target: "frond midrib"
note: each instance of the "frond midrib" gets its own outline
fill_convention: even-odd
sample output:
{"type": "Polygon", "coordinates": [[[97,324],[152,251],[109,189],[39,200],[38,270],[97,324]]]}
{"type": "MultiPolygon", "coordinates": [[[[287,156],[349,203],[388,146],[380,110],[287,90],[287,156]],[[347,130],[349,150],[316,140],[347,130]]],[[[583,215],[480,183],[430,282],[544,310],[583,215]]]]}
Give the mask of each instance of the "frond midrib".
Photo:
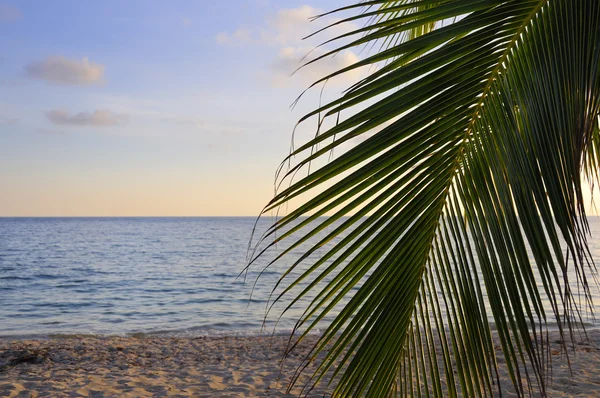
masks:
{"type": "MultiPolygon", "coordinates": [[[[458,152],[453,164],[450,168],[455,178],[449,179],[449,183],[442,194],[443,198],[440,214],[440,220],[446,205],[449,191],[456,177],[462,163],[461,160],[463,156],[468,138],[474,133],[476,122],[483,108],[487,95],[491,92],[493,84],[503,67],[502,65],[506,62],[511,51],[516,44],[519,38],[531,21],[543,6],[549,2],[549,0],[540,0],[537,6],[527,16],[506,47],[496,66],[491,72],[486,84],[482,92],[480,99],[475,107],[471,121],[465,131],[463,139],[459,145],[458,152]]],[[[431,241],[428,254],[433,246],[431,241]]],[[[440,224],[438,219],[436,231],[440,224]]]]}
{"type": "Polygon", "coordinates": [[[507,61],[512,50],[527,27],[543,6],[547,4],[550,0],[540,0],[538,4],[524,20],[523,24],[519,27],[506,47],[497,64],[491,72],[489,77],[488,77],[486,85],[483,90],[480,99],[475,107],[471,121],[465,132],[465,140],[473,133],[476,122],[483,108],[483,106],[487,97],[491,91],[493,85],[501,70],[509,68],[507,66],[503,68],[503,64],[507,61]]]}
{"type": "MultiPolygon", "coordinates": [[[[437,236],[448,200],[450,188],[453,186],[454,182],[458,175],[469,137],[474,133],[476,122],[483,109],[486,98],[491,91],[494,83],[501,71],[509,68],[502,65],[509,60],[509,55],[521,36],[525,31],[526,28],[535,17],[542,7],[547,4],[550,0],[540,0],[537,6],[529,13],[511,39],[508,43],[497,64],[491,72],[480,98],[474,109],[473,115],[471,121],[465,131],[464,136],[458,148],[456,157],[453,164],[450,168],[452,177],[448,179],[448,183],[441,195],[442,198],[439,215],[433,230],[433,236],[437,236]]],[[[426,262],[422,268],[426,268],[426,263],[431,260],[434,246],[433,238],[428,244],[426,262]]]]}

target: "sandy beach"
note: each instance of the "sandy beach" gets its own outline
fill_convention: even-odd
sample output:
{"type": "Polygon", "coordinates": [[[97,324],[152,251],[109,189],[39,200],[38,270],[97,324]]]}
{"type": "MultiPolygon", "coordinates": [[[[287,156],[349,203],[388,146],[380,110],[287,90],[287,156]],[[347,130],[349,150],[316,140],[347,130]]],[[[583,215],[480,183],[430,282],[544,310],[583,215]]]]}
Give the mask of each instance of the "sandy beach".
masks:
{"type": "MultiPolygon", "coordinates": [[[[187,338],[161,337],[90,337],[86,336],[40,340],[0,340],[0,397],[178,397],[297,396],[301,389],[295,388],[291,394],[286,394],[286,388],[292,374],[316,337],[311,335],[287,360],[281,373],[280,360],[287,343],[287,337],[209,337],[187,338]]],[[[594,397],[600,395],[600,331],[590,331],[590,342],[578,341],[570,355],[572,366],[572,376],[558,344],[554,342],[551,351],[553,362],[553,380],[548,391],[549,396],[569,396],[594,397]]],[[[517,396],[511,390],[507,375],[503,374],[502,384],[506,383],[505,396],[517,396]]],[[[327,387],[310,392],[310,396],[327,396],[327,387]]],[[[314,368],[313,363],[307,367],[303,380],[306,381],[314,368]]]]}
{"type": "MultiPolygon", "coordinates": [[[[281,374],[280,359],[289,339],[280,336],[270,337],[216,337],[182,338],[112,337],[108,338],[78,337],[43,340],[0,340],[0,397],[159,397],[208,396],[221,397],[244,396],[284,396],[290,378],[281,374]],[[17,364],[14,358],[21,358],[17,364]]],[[[284,369],[292,374],[301,361],[300,355],[307,352],[305,345],[287,359],[284,369]]],[[[322,395],[325,391],[314,392],[322,395]]]]}

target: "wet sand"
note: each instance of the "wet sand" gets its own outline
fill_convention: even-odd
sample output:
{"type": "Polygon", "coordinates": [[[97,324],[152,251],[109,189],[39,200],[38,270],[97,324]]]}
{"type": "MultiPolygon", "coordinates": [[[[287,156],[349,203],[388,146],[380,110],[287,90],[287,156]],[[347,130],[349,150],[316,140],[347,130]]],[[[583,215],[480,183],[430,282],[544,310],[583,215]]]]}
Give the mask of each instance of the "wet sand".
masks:
{"type": "MultiPolygon", "coordinates": [[[[281,373],[280,360],[287,343],[287,337],[209,337],[187,338],[153,337],[114,337],[102,338],[86,336],[43,340],[0,340],[0,397],[225,397],[298,396],[302,388],[295,388],[291,394],[286,394],[286,388],[293,373],[316,338],[312,336],[288,357],[281,373]]],[[[600,331],[590,331],[590,342],[578,341],[570,355],[573,374],[571,376],[565,357],[556,341],[551,349],[553,364],[553,379],[548,391],[549,396],[565,396],[600,397],[600,331]]],[[[501,374],[501,381],[507,390],[504,396],[513,396],[507,374],[501,374]]],[[[328,396],[328,388],[322,387],[311,392],[309,396],[328,396]]],[[[309,364],[299,385],[308,380],[316,364],[309,364]]]]}

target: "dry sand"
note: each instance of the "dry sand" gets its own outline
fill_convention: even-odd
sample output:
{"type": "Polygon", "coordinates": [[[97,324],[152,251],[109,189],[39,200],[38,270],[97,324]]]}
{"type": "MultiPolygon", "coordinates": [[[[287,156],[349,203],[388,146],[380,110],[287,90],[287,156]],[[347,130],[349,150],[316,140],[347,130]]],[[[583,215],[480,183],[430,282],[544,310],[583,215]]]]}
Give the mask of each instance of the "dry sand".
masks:
{"type": "MultiPolygon", "coordinates": [[[[107,338],[73,337],[65,339],[0,341],[0,396],[19,397],[43,396],[52,397],[180,397],[284,396],[289,379],[281,375],[280,360],[287,344],[288,338],[277,337],[202,337],[198,338],[114,337],[107,338]]],[[[300,362],[299,352],[307,352],[305,347],[287,359],[285,369],[293,371],[300,362]]]]}
{"type": "MultiPolygon", "coordinates": [[[[0,397],[175,397],[298,396],[299,389],[293,390],[291,395],[286,395],[286,387],[292,374],[307,351],[307,346],[316,340],[313,336],[287,359],[282,375],[279,361],[288,341],[285,337],[216,337],[184,338],[152,337],[111,337],[107,338],[77,337],[43,340],[0,340],[0,397]]],[[[590,342],[578,342],[575,347],[575,354],[571,353],[572,376],[557,343],[551,350],[553,361],[553,380],[548,392],[550,396],[600,396],[600,331],[590,331],[590,342]]],[[[327,389],[311,391],[310,396],[327,396],[327,389]]],[[[311,364],[306,370],[303,380],[307,380],[315,365],[311,364]]],[[[509,384],[504,374],[504,383],[509,384]]]]}

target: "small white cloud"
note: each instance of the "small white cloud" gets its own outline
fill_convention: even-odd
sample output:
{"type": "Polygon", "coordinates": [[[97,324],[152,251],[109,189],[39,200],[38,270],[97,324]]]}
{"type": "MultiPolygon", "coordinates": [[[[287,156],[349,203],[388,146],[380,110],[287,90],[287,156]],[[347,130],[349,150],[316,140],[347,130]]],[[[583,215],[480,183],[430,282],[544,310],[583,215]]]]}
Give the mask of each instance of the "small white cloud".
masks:
{"type": "Polygon", "coordinates": [[[125,124],[129,118],[126,115],[118,114],[108,110],[97,110],[92,113],[83,112],[72,115],[68,112],[64,110],[52,110],[46,113],[46,118],[52,123],[56,125],[92,126],[115,126],[125,124]]]}
{"type": "Polygon", "coordinates": [[[273,42],[284,45],[291,43],[296,43],[314,31],[316,27],[316,24],[311,24],[310,19],[322,13],[322,10],[317,9],[307,5],[296,8],[290,9],[283,9],[278,12],[276,16],[268,21],[270,30],[261,32],[261,40],[268,42],[273,42]]]}
{"type": "MultiPolygon", "coordinates": [[[[252,43],[284,46],[291,45],[297,45],[301,40],[320,29],[335,23],[338,19],[329,16],[320,18],[312,21],[312,18],[322,14],[323,10],[306,5],[301,7],[286,9],[282,9],[267,19],[262,29],[239,29],[232,33],[221,32],[216,37],[218,44],[252,43]]],[[[358,29],[358,26],[350,22],[347,22],[343,24],[332,26],[321,37],[331,38],[358,29]]],[[[322,39],[314,38],[309,44],[319,44],[322,39]]]]}
{"type": "MultiPolygon", "coordinates": [[[[302,64],[327,52],[326,47],[316,47],[323,38],[334,37],[354,30],[358,27],[351,22],[333,26],[320,38],[312,38],[305,41],[301,40],[319,29],[334,23],[338,20],[330,16],[322,17],[311,23],[312,18],[322,14],[323,10],[306,5],[295,8],[281,9],[266,20],[265,28],[258,30],[239,29],[232,33],[221,33],[216,37],[218,44],[229,45],[246,43],[259,44],[279,48],[277,55],[271,63],[270,72],[266,79],[270,81],[272,85],[279,87],[297,83],[306,86],[336,71],[351,65],[359,61],[359,57],[351,50],[343,51],[337,55],[325,58],[300,70],[290,77],[302,64]],[[310,52],[310,57],[302,59],[310,52]]],[[[331,80],[327,85],[345,85],[355,82],[364,75],[364,70],[353,70],[331,80]]]]}
{"type": "Polygon", "coordinates": [[[85,57],[80,60],[73,60],[60,56],[51,56],[42,61],[35,62],[25,67],[25,72],[29,77],[48,81],[54,83],[64,84],[87,85],[96,83],[101,81],[104,75],[105,66],[91,62],[85,57]]]}
{"type": "MultiPolygon", "coordinates": [[[[296,43],[306,36],[313,32],[318,27],[310,22],[310,18],[315,16],[323,11],[309,6],[303,6],[298,8],[288,9],[281,9],[272,17],[267,19],[266,28],[261,30],[251,30],[242,28],[238,29],[232,33],[222,32],[216,36],[217,43],[224,45],[229,45],[239,43],[243,44],[252,42],[254,43],[284,45],[289,44],[296,43]]],[[[325,23],[331,21],[329,18],[325,23]]]]}
{"type": "MultiPolygon", "coordinates": [[[[276,59],[271,66],[273,73],[271,77],[271,81],[273,85],[278,87],[285,86],[298,82],[305,86],[309,85],[322,78],[334,72],[359,62],[360,58],[353,52],[349,50],[345,50],[338,54],[324,58],[302,68],[295,73],[294,72],[304,63],[324,54],[324,50],[320,49],[313,50],[307,58],[301,61],[303,57],[307,55],[311,49],[304,47],[286,47],[281,49],[276,59]]],[[[345,73],[332,79],[328,84],[339,85],[348,85],[358,81],[362,76],[363,72],[360,68],[345,73]]]]}
{"type": "Polygon", "coordinates": [[[6,21],[4,22],[12,21],[20,19],[22,15],[19,9],[14,6],[10,4],[4,3],[0,3],[0,21],[6,21]]]}

